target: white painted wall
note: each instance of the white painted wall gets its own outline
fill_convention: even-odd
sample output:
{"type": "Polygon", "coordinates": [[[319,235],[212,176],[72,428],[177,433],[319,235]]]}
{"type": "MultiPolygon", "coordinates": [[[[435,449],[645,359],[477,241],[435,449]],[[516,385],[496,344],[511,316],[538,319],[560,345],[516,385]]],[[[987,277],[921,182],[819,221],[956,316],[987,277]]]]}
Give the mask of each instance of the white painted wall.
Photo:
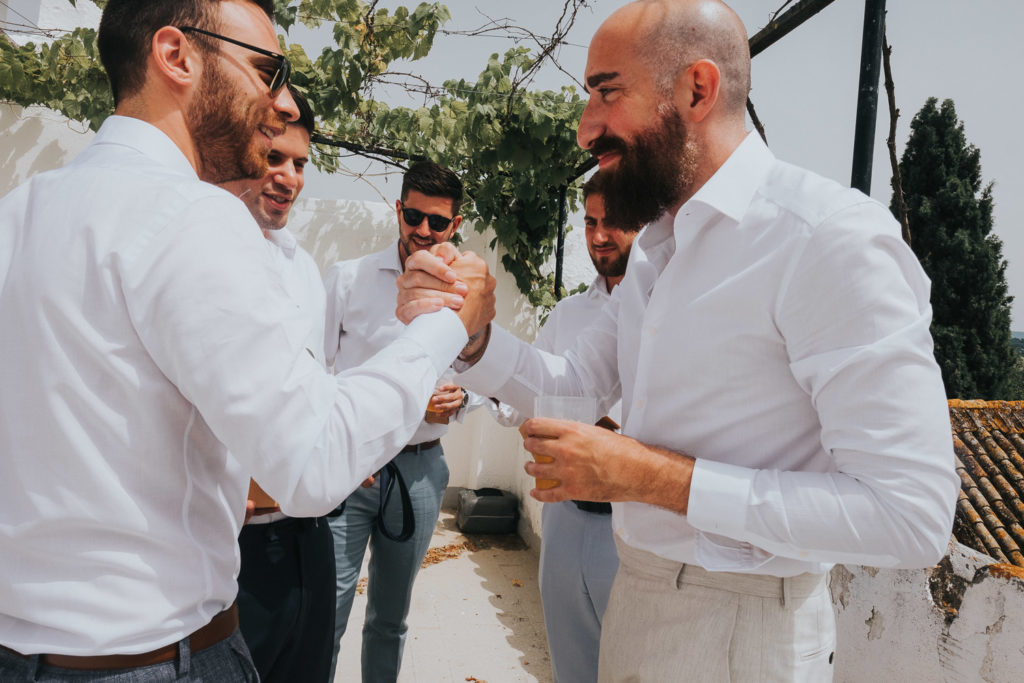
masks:
{"type": "MultiPolygon", "coordinates": [[[[482,408],[470,414],[463,424],[454,424],[443,442],[451,470],[450,487],[497,487],[517,494],[522,504],[521,535],[531,544],[538,542],[540,530],[540,504],[527,496],[533,482],[521,468],[528,457],[516,429],[499,427],[482,408]]],[[[380,202],[327,200],[304,197],[297,202],[288,225],[314,257],[322,271],[338,260],[353,258],[384,248],[398,236],[393,206],[380,202]]],[[[0,197],[36,173],[66,164],[91,141],[93,135],[84,125],[69,123],[61,116],[43,108],[23,109],[15,105],[0,104],[0,193],[0,197]]],[[[467,224],[461,229],[465,238],[464,247],[484,256],[498,279],[497,322],[525,340],[533,340],[537,329],[537,313],[517,290],[514,280],[500,265],[500,254],[487,248],[494,234],[490,231],[480,234],[467,224]]],[[[565,278],[567,288],[595,277],[583,241],[583,229],[572,230],[567,237],[565,278]]],[[[382,296],[381,306],[394,307],[393,295],[382,296]]]]}
{"type": "Polygon", "coordinates": [[[876,683],[887,681],[906,683],[963,682],[1007,683],[1024,680],[1024,569],[991,564],[993,559],[956,543],[951,543],[945,570],[883,570],[861,567],[836,567],[832,574],[832,594],[837,616],[838,642],[835,664],[835,683],[876,683]],[[949,586],[963,589],[962,602],[946,602],[943,593],[949,586]]]}

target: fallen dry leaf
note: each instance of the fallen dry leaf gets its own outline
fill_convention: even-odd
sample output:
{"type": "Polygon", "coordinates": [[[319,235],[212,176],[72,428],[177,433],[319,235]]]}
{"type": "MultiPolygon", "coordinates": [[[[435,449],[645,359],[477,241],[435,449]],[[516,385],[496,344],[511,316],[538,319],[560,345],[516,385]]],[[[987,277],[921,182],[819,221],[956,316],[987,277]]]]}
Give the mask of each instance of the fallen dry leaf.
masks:
{"type": "Polygon", "coordinates": [[[421,564],[421,569],[447,560],[458,558],[463,552],[475,550],[473,544],[468,541],[456,544],[451,544],[440,547],[430,548],[421,564]]]}
{"type": "Polygon", "coordinates": [[[512,584],[514,586],[518,587],[522,587],[523,584],[517,579],[513,579],[512,584]]]}

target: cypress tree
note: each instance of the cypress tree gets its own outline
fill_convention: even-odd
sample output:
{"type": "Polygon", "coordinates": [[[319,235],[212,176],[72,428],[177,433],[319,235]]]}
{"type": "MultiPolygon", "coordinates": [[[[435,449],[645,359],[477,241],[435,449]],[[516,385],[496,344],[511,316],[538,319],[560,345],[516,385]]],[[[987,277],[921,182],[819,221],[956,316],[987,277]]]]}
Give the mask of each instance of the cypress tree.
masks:
{"type": "MultiPolygon", "coordinates": [[[[992,182],[982,186],[980,151],[967,142],[962,122],[958,120],[953,101],[948,99],[939,104],[931,97],[911,121],[911,133],[900,163],[913,249],[932,282],[931,301],[934,313],[931,331],[948,398],[970,399],[1016,399],[1016,355],[1011,345],[1010,306],[1001,241],[992,231],[992,182]]],[[[889,207],[895,212],[895,200],[889,207]]]]}

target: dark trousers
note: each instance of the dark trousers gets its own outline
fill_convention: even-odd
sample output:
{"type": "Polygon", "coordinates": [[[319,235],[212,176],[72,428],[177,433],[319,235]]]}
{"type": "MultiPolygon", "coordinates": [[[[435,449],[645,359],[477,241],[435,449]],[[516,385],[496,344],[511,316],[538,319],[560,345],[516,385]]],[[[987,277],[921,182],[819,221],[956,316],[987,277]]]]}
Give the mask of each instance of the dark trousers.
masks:
{"type": "Polygon", "coordinates": [[[266,524],[245,524],[239,537],[241,552],[238,604],[241,631],[263,683],[302,681],[312,683],[329,683],[333,646],[335,602],[335,567],[332,534],[326,518],[288,518],[266,524]]]}

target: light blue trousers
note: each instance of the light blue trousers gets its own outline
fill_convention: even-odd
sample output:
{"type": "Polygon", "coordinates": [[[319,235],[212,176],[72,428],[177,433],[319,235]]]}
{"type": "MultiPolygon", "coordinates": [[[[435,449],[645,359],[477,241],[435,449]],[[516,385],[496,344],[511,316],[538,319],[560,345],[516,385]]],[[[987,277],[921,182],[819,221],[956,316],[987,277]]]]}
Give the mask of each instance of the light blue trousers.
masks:
{"type": "MultiPolygon", "coordinates": [[[[408,541],[396,542],[383,537],[376,525],[379,500],[379,477],[371,488],[358,488],[347,500],[344,512],[330,521],[334,539],[337,577],[337,601],[333,671],[336,667],[340,639],[345,632],[365,551],[368,545],[371,553],[368,570],[367,604],[362,636],[361,667],[363,683],[390,683],[396,681],[400,667],[407,629],[406,618],[410,607],[413,583],[425,556],[439,515],[442,499],[449,480],[449,471],[440,445],[419,452],[399,454],[393,461],[399,468],[408,488],[415,518],[415,533],[408,541]]],[[[386,512],[389,529],[394,533],[400,532],[402,520],[397,484],[386,512]]],[[[352,672],[352,663],[342,663],[343,670],[352,672]]]]}
{"type": "Polygon", "coordinates": [[[545,504],[542,511],[542,537],[539,579],[549,649],[555,683],[594,683],[597,679],[602,619],[607,606],[618,563],[610,514],[601,514],[579,510],[571,500],[559,503],[545,504]]]}

